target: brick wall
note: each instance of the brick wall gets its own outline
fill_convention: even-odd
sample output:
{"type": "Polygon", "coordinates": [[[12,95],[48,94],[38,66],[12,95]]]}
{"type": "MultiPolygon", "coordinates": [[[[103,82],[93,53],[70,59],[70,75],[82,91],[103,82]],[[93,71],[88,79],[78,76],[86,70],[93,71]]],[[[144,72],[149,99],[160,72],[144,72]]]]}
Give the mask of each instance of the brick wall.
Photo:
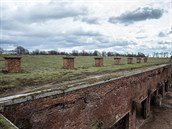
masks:
{"type": "Polygon", "coordinates": [[[141,63],[141,59],[143,58],[138,57],[136,58],[137,62],[137,63],[141,63]]]}
{"type": "Polygon", "coordinates": [[[63,67],[66,69],[74,69],[74,57],[63,57],[63,67]]]}
{"type": "Polygon", "coordinates": [[[103,66],[103,58],[101,57],[96,57],[95,60],[95,65],[96,67],[100,67],[103,66]]]}
{"type": "Polygon", "coordinates": [[[114,64],[117,65],[121,64],[121,58],[114,58],[114,64]]]}
{"type": "Polygon", "coordinates": [[[4,57],[5,61],[5,70],[9,73],[16,73],[21,71],[21,57],[4,57]]]}
{"type": "Polygon", "coordinates": [[[132,64],[133,62],[133,58],[129,58],[131,57],[127,58],[127,64],[132,64]]]}
{"type": "Polygon", "coordinates": [[[93,85],[85,86],[81,86],[65,90],[57,95],[36,99],[35,100],[34,95],[30,95],[30,100],[20,103],[15,103],[15,100],[12,100],[4,106],[3,114],[10,120],[20,128],[31,129],[29,128],[36,129],[76,129],[83,128],[81,129],[105,128],[109,128],[113,127],[113,125],[127,114],[129,115],[129,125],[128,123],[129,129],[135,129],[135,124],[136,116],[135,110],[133,110],[133,100],[137,101],[141,101],[148,97],[148,92],[151,88],[152,90],[157,89],[158,84],[168,80],[171,84],[172,76],[172,65],[168,65],[163,67],[157,68],[153,70],[146,71],[132,75],[110,80],[111,81],[101,82],[93,85]]]}

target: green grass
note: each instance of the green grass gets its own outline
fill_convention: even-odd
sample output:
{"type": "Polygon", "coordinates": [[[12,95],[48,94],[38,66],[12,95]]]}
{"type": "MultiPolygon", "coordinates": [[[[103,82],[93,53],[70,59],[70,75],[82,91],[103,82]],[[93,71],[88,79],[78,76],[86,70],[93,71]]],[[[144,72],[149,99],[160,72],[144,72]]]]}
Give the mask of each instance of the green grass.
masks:
{"type": "Polygon", "coordinates": [[[0,113],[0,129],[15,129],[17,128],[13,127],[14,126],[10,124],[12,123],[10,123],[5,119],[4,118],[0,113]]]}
{"type": "MultiPolygon", "coordinates": [[[[21,73],[13,73],[5,74],[0,70],[0,90],[1,92],[10,90],[16,88],[23,88],[21,87],[40,85],[52,82],[60,82],[62,81],[83,78],[89,75],[96,74],[104,72],[111,72],[120,69],[130,69],[143,67],[160,64],[167,63],[169,59],[161,58],[150,58],[148,59],[148,63],[143,63],[139,64],[135,63],[136,59],[133,60],[134,64],[126,64],[126,58],[122,58],[122,64],[120,65],[114,65],[114,61],[113,57],[104,57],[104,66],[102,67],[95,67],[94,64],[94,57],[88,56],[80,57],[76,57],[75,60],[75,68],[76,69],[72,70],[63,69],[63,60],[62,56],[50,55],[23,55],[22,58],[22,69],[21,73]]],[[[4,66],[4,61],[0,61],[0,69],[3,69],[4,69],[5,65],[4,66]]],[[[0,60],[3,60],[4,55],[0,55],[0,60]]]]}

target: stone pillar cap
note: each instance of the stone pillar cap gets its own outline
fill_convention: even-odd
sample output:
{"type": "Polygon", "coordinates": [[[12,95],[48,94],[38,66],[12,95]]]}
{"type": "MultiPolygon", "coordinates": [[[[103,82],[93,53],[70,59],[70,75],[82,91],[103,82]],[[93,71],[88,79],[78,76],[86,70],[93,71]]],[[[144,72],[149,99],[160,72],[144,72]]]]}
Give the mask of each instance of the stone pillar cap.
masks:
{"type": "Polygon", "coordinates": [[[4,59],[21,59],[23,57],[15,56],[6,56],[8,57],[4,57],[4,59]]]}
{"type": "Polygon", "coordinates": [[[103,57],[95,57],[95,59],[103,59],[103,57]]]}
{"type": "Polygon", "coordinates": [[[114,57],[114,59],[121,59],[121,57],[114,57]]]}
{"type": "Polygon", "coordinates": [[[69,56],[65,56],[67,57],[63,57],[63,59],[74,59],[76,57],[69,56]]]}

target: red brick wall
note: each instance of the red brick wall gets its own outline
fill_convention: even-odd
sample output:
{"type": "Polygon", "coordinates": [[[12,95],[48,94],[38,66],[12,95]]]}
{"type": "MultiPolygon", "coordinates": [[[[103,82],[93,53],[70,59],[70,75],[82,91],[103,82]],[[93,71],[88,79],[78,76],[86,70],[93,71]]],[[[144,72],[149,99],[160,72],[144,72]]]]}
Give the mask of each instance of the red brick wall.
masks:
{"type": "Polygon", "coordinates": [[[148,90],[157,88],[158,83],[163,82],[167,77],[171,78],[172,70],[172,66],[166,68],[162,67],[157,69],[148,71],[125,77],[121,77],[117,79],[111,80],[103,83],[99,83],[94,85],[83,88],[77,89],[78,90],[65,91],[61,94],[43,98],[18,104],[11,105],[5,106],[3,114],[10,120],[20,128],[45,129],[80,129],[78,128],[87,129],[91,129],[96,127],[107,128],[111,127],[120,119],[127,113],[129,113],[129,129],[135,129],[135,111],[132,111],[132,100],[140,101],[144,98],[148,96],[148,90]]]}
{"type": "Polygon", "coordinates": [[[121,62],[121,58],[114,58],[114,63],[115,65],[119,65],[121,62]]]}
{"type": "Polygon", "coordinates": [[[141,63],[141,59],[143,58],[137,57],[139,58],[135,58],[137,59],[137,63],[141,63]]]}
{"type": "Polygon", "coordinates": [[[145,57],[144,59],[144,63],[147,63],[148,59],[148,58],[145,57]]]}
{"type": "Polygon", "coordinates": [[[64,57],[63,60],[63,67],[66,69],[73,69],[74,67],[74,58],[70,57],[64,57]]]}
{"type": "Polygon", "coordinates": [[[5,70],[10,73],[15,73],[20,72],[21,68],[21,60],[20,59],[22,58],[18,57],[5,57],[5,70]]]}
{"type": "Polygon", "coordinates": [[[133,58],[127,58],[127,64],[132,64],[133,58]]]}
{"type": "Polygon", "coordinates": [[[103,66],[103,58],[95,58],[95,65],[96,67],[100,67],[103,66]]]}

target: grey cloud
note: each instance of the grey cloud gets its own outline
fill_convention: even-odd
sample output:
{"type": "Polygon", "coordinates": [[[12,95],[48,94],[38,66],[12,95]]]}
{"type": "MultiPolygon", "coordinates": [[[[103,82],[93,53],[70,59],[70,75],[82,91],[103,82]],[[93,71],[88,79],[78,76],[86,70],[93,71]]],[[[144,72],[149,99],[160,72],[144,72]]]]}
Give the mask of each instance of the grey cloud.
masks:
{"type": "Polygon", "coordinates": [[[104,36],[100,36],[102,37],[96,37],[96,40],[103,44],[108,43],[110,42],[109,38],[104,36]]]}
{"type": "Polygon", "coordinates": [[[161,37],[166,37],[168,35],[163,32],[159,32],[158,36],[161,37]]]}
{"type": "Polygon", "coordinates": [[[137,36],[136,39],[143,39],[147,38],[147,36],[137,36]]]}
{"type": "Polygon", "coordinates": [[[166,41],[162,41],[158,42],[158,44],[163,45],[168,45],[172,44],[172,42],[166,41]]]}
{"type": "Polygon", "coordinates": [[[168,47],[166,46],[157,46],[155,47],[154,48],[154,49],[158,49],[162,51],[163,50],[168,50],[168,47]]]}
{"type": "Polygon", "coordinates": [[[126,25],[131,24],[135,22],[142,21],[149,19],[160,19],[158,18],[162,17],[164,11],[161,9],[157,9],[150,7],[145,7],[141,8],[137,8],[136,10],[124,13],[119,16],[115,17],[110,17],[109,20],[110,23],[121,23],[126,25]]]}
{"type": "Polygon", "coordinates": [[[75,21],[79,21],[84,22],[88,24],[99,24],[99,18],[95,17],[88,16],[80,17],[77,16],[76,18],[75,16],[73,20],[75,21]]]}
{"type": "Polygon", "coordinates": [[[119,39],[115,41],[115,45],[120,46],[125,46],[132,45],[136,45],[138,44],[133,41],[125,40],[119,39]]]}
{"type": "Polygon", "coordinates": [[[171,29],[168,33],[168,34],[172,34],[172,26],[171,29]]]}
{"type": "Polygon", "coordinates": [[[96,43],[97,43],[96,37],[100,37],[103,35],[98,32],[94,31],[86,31],[82,29],[77,29],[70,32],[70,31],[66,33],[56,33],[58,32],[52,33],[46,32],[42,31],[42,32],[39,31],[35,32],[35,30],[31,31],[23,31],[23,33],[19,33],[8,31],[6,31],[6,35],[11,36],[7,39],[11,39],[9,40],[1,40],[0,44],[6,44],[15,46],[20,45],[28,49],[34,49],[32,48],[39,49],[50,49],[55,48],[53,49],[64,48],[71,48],[81,46],[90,46],[96,43]],[[90,39],[92,40],[87,40],[90,39]]]}
{"type": "Polygon", "coordinates": [[[112,47],[125,47],[131,45],[136,45],[136,43],[135,42],[123,39],[111,39],[111,37],[101,36],[103,37],[97,37],[96,36],[95,41],[97,41],[97,45],[96,43],[97,47],[101,48],[112,47]]]}
{"type": "Polygon", "coordinates": [[[82,17],[82,22],[85,22],[89,24],[99,24],[99,19],[95,17],[84,17],[83,19],[82,17]]]}
{"type": "Polygon", "coordinates": [[[86,8],[78,8],[80,9],[73,8],[69,6],[67,6],[56,4],[58,5],[54,5],[40,6],[38,7],[28,11],[26,10],[25,9],[23,13],[18,13],[20,14],[16,15],[16,18],[22,21],[27,22],[40,22],[53,19],[59,19],[63,18],[72,17],[80,15],[86,15],[88,13],[86,8]]]}
{"type": "Polygon", "coordinates": [[[1,38],[0,40],[0,44],[16,44],[16,41],[8,39],[1,38]]]}
{"type": "Polygon", "coordinates": [[[94,31],[86,31],[82,30],[78,30],[71,33],[74,35],[79,36],[89,36],[90,37],[95,36],[99,36],[103,35],[98,32],[94,31]]]}
{"type": "Polygon", "coordinates": [[[159,32],[158,37],[166,37],[171,34],[172,34],[172,26],[170,30],[171,31],[163,31],[159,32]]]}
{"type": "Polygon", "coordinates": [[[57,2],[53,3],[51,2],[46,5],[41,4],[30,7],[28,6],[18,6],[16,10],[12,12],[12,10],[8,9],[4,10],[1,15],[0,18],[1,19],[5,19],[0,21],[3,22],[7,22],[16,21],[22,23],[28,24],[38,22],[42,22],[50,20],[54,20],[59,19],[73,17],[83,15],[87,15],[88,13],[88,11],[86,7],[85,6],[81,6],[77,8],[71,5],[70,2],[66,3],[62,2],[57,2]]]}

